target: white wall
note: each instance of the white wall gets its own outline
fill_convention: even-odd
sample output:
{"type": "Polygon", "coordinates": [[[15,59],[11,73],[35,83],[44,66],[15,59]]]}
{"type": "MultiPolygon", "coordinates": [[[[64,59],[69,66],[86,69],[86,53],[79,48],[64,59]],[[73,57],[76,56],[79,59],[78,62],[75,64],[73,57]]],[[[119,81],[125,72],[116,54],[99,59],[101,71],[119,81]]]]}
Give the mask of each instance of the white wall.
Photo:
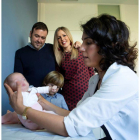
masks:
{"type": "Polygon", "coordinates": [[[46,42],[53,43],[54,32],[58,27],[63,26],[67,27],[71,32],[74,41],[78,41],[77,40],[81,42],[82,33],[79,25],[80,25],[81,22],[84,22],[91,18],[91,17],[96,16],[97,16],[98,13],[97,6],[96,4],[58,4],[38,3],[38,21],[41,21],[47,24],[49,31],[49,33],[47,37],[46,42]]]}
{"type": "MultiPolygon", "coordinates": [[[[120,12],[121,20],[125,22],[128,26],[130,31],[130,44],[135,44],[133,43],[137,42],[137,49],[139,45],[138,38],[138,5],[120,5],[120,12]]],[[[139,74],[138,64],[139,60],[137,58],[136,62],[137,66],[136,64],[136,69],[138,76],[139,74]]]]}

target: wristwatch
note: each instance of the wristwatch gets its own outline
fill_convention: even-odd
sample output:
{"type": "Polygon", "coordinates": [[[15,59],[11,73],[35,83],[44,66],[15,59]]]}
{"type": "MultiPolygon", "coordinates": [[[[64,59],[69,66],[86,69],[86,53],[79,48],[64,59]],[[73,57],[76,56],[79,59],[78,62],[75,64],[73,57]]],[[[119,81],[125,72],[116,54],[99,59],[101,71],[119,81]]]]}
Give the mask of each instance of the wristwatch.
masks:
{"type": "Polygon", "coordinates": [[[22,116],[21,114],[22,118],[22,119],[27,120],[28,118],[27,117],[27,113],[26,113],[29,108],[32,108],[30,107],[26,107],[24,110],[22,116]]]}

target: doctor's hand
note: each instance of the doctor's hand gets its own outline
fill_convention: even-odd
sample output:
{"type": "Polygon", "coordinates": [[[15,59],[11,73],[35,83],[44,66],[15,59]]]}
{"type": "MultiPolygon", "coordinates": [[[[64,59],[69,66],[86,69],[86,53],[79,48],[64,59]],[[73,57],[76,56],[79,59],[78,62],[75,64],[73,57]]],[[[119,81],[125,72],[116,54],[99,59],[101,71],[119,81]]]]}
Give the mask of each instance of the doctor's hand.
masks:
{"type": "Polygon", "coordinates": [[[38,102],[45,102],[46,99],[41,95],[38,93],[35,94],[38,96],[38,102]]]}
{"type": "Polygon", "coordinates": [[[38,98],[38,102],[42,107],[44,110],[49,111],[54,111],[55,112],[53,108],[51,107],[51,103],[45,99],[38,93],[37,94],[38,98]]]}
{"type": "Polygon", "coordinates": [[[15,111],[16,113],[21,115],[24,111],[25,107],[23,104],[23,99],[21,91],[21,84],[19,82],[15,83],[17,84],[17,93],[13,92],[13,91],[8,84],[4,83],[5,88],[9,97],[10,104],[15,111]]]}

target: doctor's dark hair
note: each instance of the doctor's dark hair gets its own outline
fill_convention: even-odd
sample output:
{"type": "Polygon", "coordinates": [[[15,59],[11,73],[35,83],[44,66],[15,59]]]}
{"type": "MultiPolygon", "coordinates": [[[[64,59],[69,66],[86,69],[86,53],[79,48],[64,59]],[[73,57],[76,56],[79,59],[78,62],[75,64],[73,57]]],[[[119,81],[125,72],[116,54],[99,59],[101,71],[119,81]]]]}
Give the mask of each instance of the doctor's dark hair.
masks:
{"type": "Polygon", "coordinates": [[[82,28],[84,33],[90,37],[99,48],[99,49],[98,53],[103,57],[100,62],[100,68],[104,71],[106,71],[111,64],[115,62],[117,62],[117,64],[121,64],[125,66],[127,66],[134,71],[135,66],[135,62],[134,62],[138,55],[138,51],[136,47],[135,49],[136,43],[132,46],[129,45],[129,31],[127,25],[123,22],[119,20],[118,20],[113,16],[105,14],[104,14],[97,17],[92,18],[84,24],[81,25],[82,28]]]}
{"type": "Polygon", "coordinates": [[[47,35],[48,33],[48,28],[46,24],[42,22],[38,22],[34,24],[32,28],[31,33],[32,34],[34,29],[38,30],[39,29],[44,30],[42,31],[47,31],[47,35]]]}

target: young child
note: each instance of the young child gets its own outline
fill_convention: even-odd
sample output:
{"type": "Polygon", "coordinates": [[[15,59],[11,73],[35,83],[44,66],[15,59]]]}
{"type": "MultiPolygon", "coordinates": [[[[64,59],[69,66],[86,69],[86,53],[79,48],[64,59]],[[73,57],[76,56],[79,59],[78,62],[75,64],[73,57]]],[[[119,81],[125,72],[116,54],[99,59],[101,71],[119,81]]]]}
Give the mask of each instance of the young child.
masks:
{"type": "Polygon", "coordinates": [[[41,94],[44,98],[53,104],[64,109],[68,110],[68,107],[63,96],[64,95],[62,95],[56,92],[60,91],[58,90],[63,87],[64,83],[64,78],[62,74],[56,71],[50,71],[52,72],[48,73],[46,77],[44,78],[43,82],[43,86],[47,86],[51,87],[55,85],[57,86],[57,88],[55,92],[53,91],[50,92],[46,94],[41,94]]]}
{"type": "MultiPolygon", "coordinates": [[[[43,94],[55,92],[57,91],[57,87],[55,85],[51,86],[50,84],[50,86],[38,87],[39,88],[33,87],[29,88],[29,84],[25,78],[21,73],[16,73],[18,72],[10,74],[5,80],[4,83],[7,83],[12,89],[16,94],[17,87],[16,89],[16,83],[18,80],[21,84],[21,87],[23,99],[23,104],[28,107],[32,107],[33,109],[49,113],[55,114],[55,113],[51,111],[47,111],[43,110],[42,106],[38,103],[38,98],[36,94],[37,93],[43,93],[43,94]]],[[[34,123],[29,120],[25,120],[27,119],[20,115],[18,115],[18,117],[20,121],[26,128],[31,129],[31,130],[42,129],[42,128],[38,126],[38,125],[34,123]]],[[[7,114],[2,117],[2,123],[9,121],[12,121],[13,117],[16,121],[17,119],[15,117],[15,112],[8,112],[7,114]]]]}

